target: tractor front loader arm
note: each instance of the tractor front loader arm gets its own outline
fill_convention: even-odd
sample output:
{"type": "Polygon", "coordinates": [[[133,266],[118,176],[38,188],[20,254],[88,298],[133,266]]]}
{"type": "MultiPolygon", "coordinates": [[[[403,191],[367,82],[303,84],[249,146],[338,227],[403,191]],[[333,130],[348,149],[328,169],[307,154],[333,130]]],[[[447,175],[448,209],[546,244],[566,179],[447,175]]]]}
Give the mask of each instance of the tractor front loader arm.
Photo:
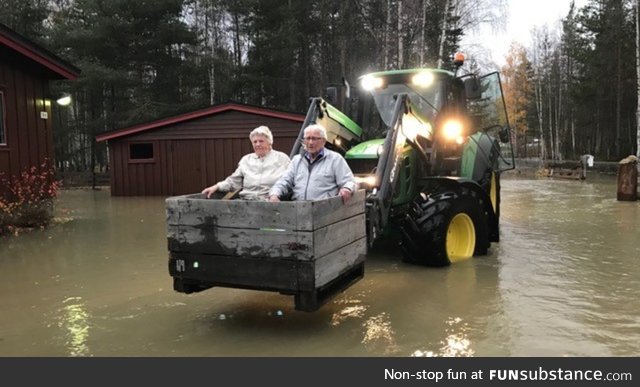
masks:
{"type": "Polygon", "coordinates": [[[399,94],[397,96],[391,123],[387,132],[379,157],[375,175],[378,188],[373,190],[369,195],[366,202],[368,243],[371,247],[375,241],[382,233],[382,231],[389,222],[389,214],[396,186],[396,182],[401,162],[402,151],[407,139],[402,130],[402,118],[409,110],[409,98],[407,94],[399,94]]]}
{"type": "Polygon", "coordinates": [[[362,134],[362,129],[351,119],[339,110],[320,97],[315,97],[310,99],[310,105],[304,121],[290,154],[290,158],[303,151],[302,142],[303,144],[304,129],[308,126],[314,124],[320,124],[324,126],[327,132],[327,144],[334,150],[344,154],[351,146],[360,141],[362,134]]]}

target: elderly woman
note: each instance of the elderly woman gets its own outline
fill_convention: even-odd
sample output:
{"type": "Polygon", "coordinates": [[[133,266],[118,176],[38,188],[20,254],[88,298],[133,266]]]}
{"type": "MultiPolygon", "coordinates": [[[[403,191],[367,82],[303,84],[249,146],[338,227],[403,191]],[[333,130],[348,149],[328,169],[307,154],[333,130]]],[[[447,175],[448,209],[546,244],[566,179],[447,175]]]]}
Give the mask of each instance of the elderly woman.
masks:
{"type": "Polygon", "coordinates": [[[267,126],[261,126],[254,129],[249,136],[253,147],[254,153],[246,155],[239,161],[238,166],[234,173],[224,180],[219,182],[212,186],[205,188],[202,192],[208,199],[216,191],[226,192],[241,189],[239,195],[241,199],[250,200],[267,200],[267,196],[271,187],[280,177],[288,167],[290,160],[286,154],[272,149],[273,137],[271,132],[267,126]]]}

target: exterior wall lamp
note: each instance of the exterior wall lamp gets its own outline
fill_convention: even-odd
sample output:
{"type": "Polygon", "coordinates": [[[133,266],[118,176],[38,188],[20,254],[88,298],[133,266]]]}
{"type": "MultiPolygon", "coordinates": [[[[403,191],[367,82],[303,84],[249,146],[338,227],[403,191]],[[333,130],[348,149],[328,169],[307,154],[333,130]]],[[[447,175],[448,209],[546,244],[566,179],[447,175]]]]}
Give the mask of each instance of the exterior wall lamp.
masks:
{"type": "Polygon", "coordinates": [[[71,97],[69,94],[65,94],[56,100],[56,103],[61,106],[67,106],[72,102],[71,97]]]}

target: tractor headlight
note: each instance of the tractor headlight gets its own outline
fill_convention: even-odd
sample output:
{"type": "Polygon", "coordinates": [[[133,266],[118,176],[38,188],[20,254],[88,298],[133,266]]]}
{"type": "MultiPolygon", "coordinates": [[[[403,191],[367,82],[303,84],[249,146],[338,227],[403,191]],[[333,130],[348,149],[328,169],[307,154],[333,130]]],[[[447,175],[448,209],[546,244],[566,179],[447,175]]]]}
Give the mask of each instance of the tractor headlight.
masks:
{"type": "Polygon", "coordinates": [[[383,79],[378,77],[376,77],[369,75],[367,75],[362,78],[361,83],[362,88],[367,91],[371,91],[377,88],[381,88],[383,85],[383,79]]]}
{"type": "Polygon", "coordinates": [[[417,73],[412,77],[412,81],[413,85],[420,87],[425,88],[429,86],[433,83],[434,78],[432,73],[428,71],[424,71],[417,73]]]}
{"type": "Polygon", "coordinates": [[[463,141],[462,137],[463,131],[463,127],[461,122],[456,120],[448,120],[443,126],[443,134],[445,138],[450,141],[455,141],[459,144],[463,141]]]}
{"type": "Polygon", "coordinates": [[[431,126],[428,122],[424,123],[416,118],[415,116],[407,114],[403,116],[402,123],[402,127],[403,133],[409,140],[414,141],[418,135],[426,139],[430,139],[431,133],[431,126]]]}

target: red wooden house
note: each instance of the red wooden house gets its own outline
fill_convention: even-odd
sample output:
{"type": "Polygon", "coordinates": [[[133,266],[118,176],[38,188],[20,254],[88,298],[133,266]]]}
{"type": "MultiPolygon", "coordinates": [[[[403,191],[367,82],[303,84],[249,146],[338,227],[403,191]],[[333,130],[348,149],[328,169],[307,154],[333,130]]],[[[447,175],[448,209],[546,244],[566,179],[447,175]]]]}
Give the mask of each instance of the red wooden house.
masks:
{"type": "Polygon", "coordinates": [[[168,196],[200,192],[205,187],[223,179],[234,171],[241,157],[253,151],[248,135],[256,126],[267,125],[274,135],[274,148],[289,155],[305,117],[302,115],[236,103],[225,103],[197,111],[109,132],[96,136],[97,141],[108,141],[110,158],[111,194],[115,196],[146,196],[157,195],[168,196]]]}
{"type": "MultiPolygon", "coordinates": [[[[75,80],[79,74],[80,70],[38,45],[0,23],[0,172],[6,176],[19,174],[24,169],[42,164],[46,160],[53,160],[54,155],[52,125],[51,97],[49,93],[49,80],[75,80]]],[[[0,187],[0,191],[6,187],[0,187]]]]}

